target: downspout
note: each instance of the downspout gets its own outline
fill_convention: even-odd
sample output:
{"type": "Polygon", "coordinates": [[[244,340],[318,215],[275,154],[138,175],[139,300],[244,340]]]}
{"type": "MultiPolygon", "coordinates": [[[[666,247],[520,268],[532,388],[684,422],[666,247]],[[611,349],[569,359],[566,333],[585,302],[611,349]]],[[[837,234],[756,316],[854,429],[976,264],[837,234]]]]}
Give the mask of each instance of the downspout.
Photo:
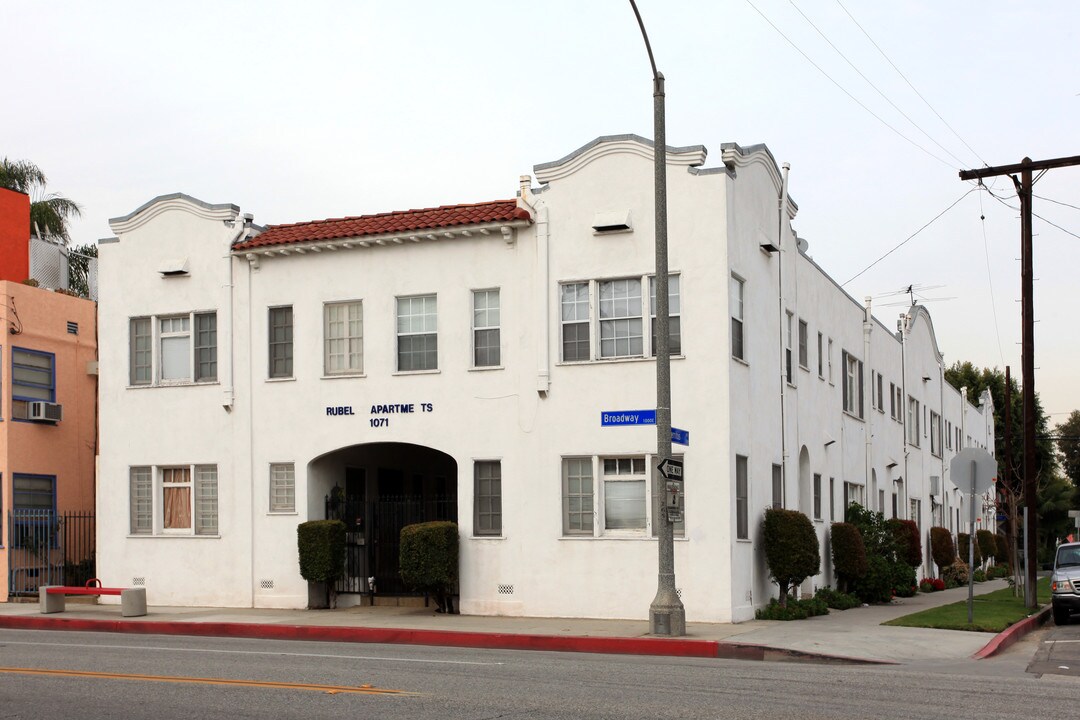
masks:
{"type": "MultiPolygon", "coordinates": [[[[897,410],[901,415],[903,436],[902,440],[904,469],[904,477],[910,481],[908,439],[909,434],[907,406],[908,400],[906,381],[906,338],[908,333],[909,315],[906,313],[901,315],[898,321],[898,328],[900,333],[902,368],[901,387],[901,397],[897,410]]],[[[932,513],[932,499],[931,501],[931,515],[932,513]]]]}
{"type": "Polygon", "coordinates": [[[226,283],[224,288],[226,297],[222,304],[223,310],[223,327],[218,338],[224,338],[228,344],[227,359],[225,366],[225,376],[223,384],[223,393],[222,404],[226,412],[231,412],[235,401],[234,382],[235,373],[234,366],[234,338],[233,334],[234,312],[234,268],[235,260],[231,249],[246,233],[252,219],[251,214],[245,214],[234,220],[234,224],[239,221],[240,228],[229,241],[226,249],[227,269],[226,283]]]}
{"type": "MultiPolygon", "coordinates": [[[[865,474],[867,483],[873,475],[872,464],[872,438],[871,427],[873,417],[866,413],[865,394],[866,369],[871,367],[870,354],[872,327],[871,297],[867,296],[865,300],[865,312],[863,324],[864,366],[860,386],[860,390],[862,394],[860,412],[867,415],[864,430],[865,474]]],[[[870,370],[870,385],[871,395],[874,391],[873,370],[870,370]]],[[[879,507],[878,512],[884,512],[883,508],[879,507]]],[[[841,370],[846,372],[846,368],[841,370]]]]}
{"type": "Polygon", "coordinates": [[[939,354],[939,380],[940,400],[941,416],[939,419],[939,433],[942,437],[939,444],[942,489],[944,489],[944,483],[946,467],[944,448],[945,407],[944,400],[944,387],[945,383],[944,374],[944,358],[943,354],[939,354]]]}
{"type": "MultiPolygon", "coordinates": [[[[539,314],[540,338],[538,353],[538,369],[536,389],[541,396],[545,396],[550,388],[551,329],[550,324],[551,299],[548,206],[542,205],[537,210],[536,221],[537,260],[540,272],[541,290],[539,294],[540,310],[539,314]]],[[[522,189],[523,198],[526,189],[523,184],[522,189]]]]}
{"type": "Polygon", "coordinates": [[[787,323],[783,283],[784,235],[784,216],[788,202],[788,179],[790,164],[785,162],[782,166],[783,173],[778,215],[777,249],[778,269],[779,342],[780,372],[779,376],[780,398],[780,432],[782,461],[781,490],[781,502],[786,508],[788,456],[786,437],[786,387],[787,383],[786,364],[785,331],[787,323]]]}
{"type": "MultiPolygon", "coordinates": [[[[968,394],[968,388],[964,386],[961,390],[961,437],[964,442],[967,438],[966,431],[966,419],[968,402],[967,398],[968,394]]],[[[960,524],[963,518],[959,518],[957,524],[956,532],[958,536],[961,531],[960,524]]],[[[962,498],[963,490],[958,487],[962,498]]],[[[969,501],[975,500],[971,497],[969,501]]],[[[969,542],[972,540],[969,537],[969,542]]]]}

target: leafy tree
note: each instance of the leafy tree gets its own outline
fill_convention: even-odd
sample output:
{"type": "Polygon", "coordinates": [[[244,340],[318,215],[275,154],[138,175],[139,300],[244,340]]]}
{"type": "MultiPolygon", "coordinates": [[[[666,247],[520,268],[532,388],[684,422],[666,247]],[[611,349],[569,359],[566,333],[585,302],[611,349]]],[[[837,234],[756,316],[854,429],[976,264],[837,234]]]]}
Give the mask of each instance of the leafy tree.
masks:
{"type": "Polygon", "coordinates": [[[1080,410],[1074,410],[1070,415],[1067,420],[1056,427],[1057,445],[1065,475],[1071,480],[1076,487],[1080,489],[1080,410]]]}
{"type": "Polygon", "coordinates": [[[34,164],[25,160],[11,160],[5,157],[0,160],[0,187],[30,195],[31,202],[30,212],[31,228],[39,237],[66,245],[69,241],[68,228],[68,221],[81,215],[81,207],[73,201],[64,197],[58,193],[46,193],[47,179],[43,171],[34,164]]]}
{"type": "Polygon", "coordinates": [[[1048,538],[1047,546],[1052,546],[1055,540],[1062,538],[1075,528],[1074,519],[1068,516],[1068,511],[1077,508],[1080,497],[1080,493],[1074,485],[1061,475],[1055,475],[1040,491],[1038,498],[1038,511],[1040,519],[1040,531],[1045,532],[1048,538]]]}
{"type": "Polygon", "coordinates": [[[789,587],[796,586],[806,578],[818,574],[820,567],[820,556],[818,539],[812,523],[806,515],[799,511],[771,508],[766,511],[763,523],[763,536],[766,559],[772,579],[779,586],[780,606],[786,607],[789,587]]]}
{"type": "Polygon", "coordinates": [[[84,298],[90,298],[90,279],[89,274],[90,258],[98,258],[98,246],[94,244],[86,244],[69,249],[68,257],[69,273],[69,289],[84,298]]]}

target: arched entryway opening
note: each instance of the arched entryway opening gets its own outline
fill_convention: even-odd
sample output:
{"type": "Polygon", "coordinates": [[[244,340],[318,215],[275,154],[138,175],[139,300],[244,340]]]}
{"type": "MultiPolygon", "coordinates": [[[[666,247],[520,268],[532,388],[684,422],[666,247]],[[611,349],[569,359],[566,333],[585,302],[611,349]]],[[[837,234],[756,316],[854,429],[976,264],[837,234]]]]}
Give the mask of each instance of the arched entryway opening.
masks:
{"type": "Polygon", "coordinates": [[[405,443],[386,442],[355,445],[339,449],[314,459],[308,466],[308,498],[309,518],[343,519],[347,529],[346,567],[344,576],[337,586],[337,593],[376,596],[413,594],[399,576],[399,540],[401,528],[409,524],[438,520],[457,521],[457,463],[450,455],[430,447],[405,443]]]}

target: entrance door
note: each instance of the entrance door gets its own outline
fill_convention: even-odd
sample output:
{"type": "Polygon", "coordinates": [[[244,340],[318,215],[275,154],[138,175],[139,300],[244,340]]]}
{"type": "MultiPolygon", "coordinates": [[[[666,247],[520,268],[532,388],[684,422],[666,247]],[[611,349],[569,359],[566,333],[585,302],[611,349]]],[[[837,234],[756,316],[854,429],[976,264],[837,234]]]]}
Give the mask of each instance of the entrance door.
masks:
{"type": "Polygon", "coordinates": [[[339,583],[338,592],[359,593],[368,591],[367,581],[369,564],[366,529],[371,526],[366,499],[366,474],[364,469],[348,467],[345,474],[344,506],[341,513],[341,518],[346,525],[346,566],[343,581],[339,583]]]}

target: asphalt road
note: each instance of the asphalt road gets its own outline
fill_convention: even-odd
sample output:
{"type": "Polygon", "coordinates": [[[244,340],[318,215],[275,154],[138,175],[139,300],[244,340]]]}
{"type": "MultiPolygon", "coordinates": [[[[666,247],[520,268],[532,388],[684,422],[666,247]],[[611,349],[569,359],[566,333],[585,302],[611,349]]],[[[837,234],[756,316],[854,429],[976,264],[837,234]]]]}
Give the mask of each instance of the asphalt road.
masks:
{"type": "Polygon", "coordinates": [[[1035,643],[1026,644],[1012,661],[935,668],[839,666],[420,647],[2,630],[0,634],[0,718],[150,718],[157,720],[268,718],[425,718],[485,720],[491,718],[860,718],[949,718],[1027,718],[1074,717],[1080,685],[1076,679],[1023,672],[1035,643]]]}
{"type": "Polygon", "coordinates": [[[1027,672],[1038,675],[1049,674],[1066,676],[1080,679],[1080,619],[1074,616],[1066,626],[1058,626],[1051,622],[1037,635],[1038,647],[1031,662],[1027,668],[1027,672]]]}

